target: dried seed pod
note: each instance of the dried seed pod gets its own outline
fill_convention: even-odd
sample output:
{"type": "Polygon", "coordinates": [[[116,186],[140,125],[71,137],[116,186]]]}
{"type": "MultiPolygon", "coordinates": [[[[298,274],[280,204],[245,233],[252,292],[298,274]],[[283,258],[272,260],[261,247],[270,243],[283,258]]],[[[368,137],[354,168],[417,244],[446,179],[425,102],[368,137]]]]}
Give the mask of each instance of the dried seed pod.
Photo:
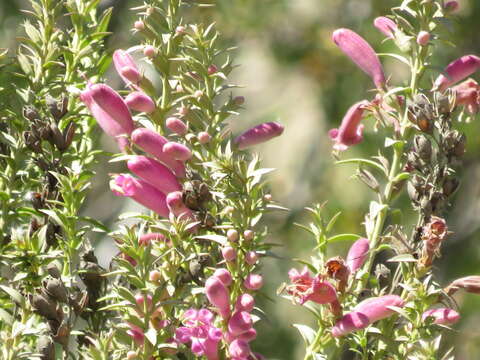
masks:
{"type": "Polygon", "coordinates": [[[53,263],[48,264],[47,267],[47,271],[51,277],[52,276],[55,279],[60,279],[61,277],[61,273],[57,266],[52,262],[53,263]]]}
{"type": "Polygon", "coordinates": [[[64,285],[62,281],[60,279],[52,278],[47,280],[44,284],[45,289],[47,294],[54,299],[58,301],[63,303],[67,303],[68,301],[67,290],[64,285]]]}
{"type": "Polygon", "coordinates": [[[413,142],[414,146],[414,150],[418,155],[420,159],[428,163],[430,161],[432,153],[432,145],[430,140],[426,137],[422,135],[416,135],[414,138],[413,142]]]}
{"type": "Polygon", "coordinates": [[[23,110],[23,116],[27,119],[31,121],[34,121],[39,119],[40,118],[39,114],[36,109],[31,106],[25,106],[23,110]]]}
{"type": "Polygon", "coordinates": [[[49,320],[53,320],[58,321],[60,320],[59,315],[57,312],[57,302],[53,299],[49,298],[46,294],[39,293],[30,297],[30,302],[35,312],[49,320]]]}
{"type": "Polygon", "coordinates": [[[55,348],[54,343],[51,337],[45,335],[38,337],[37,346],[37,352],[41,355],[40,359],[43,360],[55,360],[56,356],[55,355],[55,348]]]}
{"type": "Polygon", "coordinates": [[[443,193],[446,197],[448,197],[454,194],[458,188],[460,184],[459,180],[457,178],[453,177],[449,177],[444,180],[442,187],[443,193]]]}

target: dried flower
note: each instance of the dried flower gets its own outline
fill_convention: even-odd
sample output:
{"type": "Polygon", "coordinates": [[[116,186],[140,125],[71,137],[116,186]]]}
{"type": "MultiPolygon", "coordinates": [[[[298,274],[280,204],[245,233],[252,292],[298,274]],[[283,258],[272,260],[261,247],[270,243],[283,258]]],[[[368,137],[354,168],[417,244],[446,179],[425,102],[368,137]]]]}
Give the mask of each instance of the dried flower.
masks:
{"type": "Polygon", "coordinates": [[[424,247],[422,253],[421,264],[425,266],[430,266],[435,256],[440,257],[440,249],[441,243],[445,240],[448,235],[448,228],[444,219],[434,216],[432,216],[429,223],[424,226],[422,230],[422,239],[424,243],[424,247]]]}
{"type": "Polygon", "coordinates": [[[452,85],[466,78],[476,72],[480,67],[480,58],[474,55],[465,55],[449,64],[445,70],[445,75],[441,75],[435,80],[433,91],[440,91],[442,92],[452,85]]]}
{"type": "Polygon", "coordinates": [[[388,37],[393,39],[395,35],[394,35],[398,28],[397,24],[392,20],[386,17],[382,16],[381,17],[377,17],[374,21],[374,26],[385,35],[388,37]]]}
{"type": "Polygon", "coordinates": [[[347,112],[342,121],[340,128],[331,129],[329,132],[329,136],[335,143],[333,147],[335,150],[342,151],[346,150],[350,146],[357,144],[363,140],[363,130],[364,126],[360,123],[363,117],[363,113],[369,102],[362,101],[353,105],[347,112]]]}
{"type": "Polygon", "coordinates": [[[268,122],[256,126],[248,130],[242,134],[235,138],[234,142],[237,146],[239,150],[244,150],[250,147],[267,141],[282,134],[285,128],[280,124],[275,122],[268,122]]]}
{"type": "Polygon", "coordinates": [[[326,304],[331,303],[337,300],[337,297],[335,287],[327,281],[321,281],[318,277],[314,278],[310,275],[308,269],[305,267],[300,274],[297,269],[291,269],[289,272],[291,283],[287,288],[287,293],[293,296],[294,299],[301,305],[308,301],[313,301],[319,304],[326,304]]]}
{"type": "Polygon", "coordinates": [[[382,66],[378,57],[372,47],[360,36],[354,32],[348,29],[342,28],[334,31],[332,39],[337,46],[359,67],[372,78],[377,88],[382,88],[386,81],[382,66]]]}

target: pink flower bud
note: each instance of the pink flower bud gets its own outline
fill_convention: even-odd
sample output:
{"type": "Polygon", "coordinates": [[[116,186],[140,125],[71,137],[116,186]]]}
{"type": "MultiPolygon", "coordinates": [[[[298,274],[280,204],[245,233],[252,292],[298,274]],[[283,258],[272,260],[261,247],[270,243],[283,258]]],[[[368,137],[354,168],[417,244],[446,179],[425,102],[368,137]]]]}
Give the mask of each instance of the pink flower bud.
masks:
{"type": "Polygon", "coordinates": [[[211,276],[213,277],[208,278],[205,284],[205,289],[206,295],[211,304],[217,308],[220,312],[221,316],[225,318],[229,316],[230,312],[229,293],[227,289],[223,283],[217,277],[211,276]]]}
{"type": "Polygon", "coordinates": [[[154,57],[156,52],[155,47],[154,47],[150,45],[146,45],[144,48],[143,52],[145,56],[149,58],[153,58],[154,57]]]}
{"type": "Polygon", "coordinates": [[[182,144],[174,142],[167,142],[163,147],[163,152],[168,155],[177,160],[183,161],[187,161],[188,160],[192,157],[192,153],[190,149],[186,146],[182,144]]]}
{"type": "Polygon", "coordinates": [[[141,80],[141,76],[137,66],[130,54],[123,50],[119,49],[114,52],[113,56],[113,60],[117,73],[121,76],[125,83],[129,84],[131,82],[136,84],[141,80]]]}
{"type": "Polygon", "coordinates": [[[227,232],[227,237],[228,241],[233,242],[234,242],[238,241],[239,235],[237,230],[235,229],[229,229],[227,232]]]}
{"type": "Polygon", "coordinates": [[[138,346],[142,346],[144,342],[144,334],[143,330],[139,327],[129,323],[129,330],[127,330],[127,334],[132,337],[135,342],[138,346]]]}
{"type": "Polygon", "coordinates": [[[207,144],[211,139],[211,135],[207,132],[199,132],[197,136],[199,143],[203,145],[203,144],[207,144]]]}
{"type": "Polygon", "coordinates": [[[150,281],[155,283],[160,281],[162,279],[162,275],[160,271],[156,270],[151,270],[149,274],[149,279],[150,281]]]}
{"type": "Polygon", "coordinates": [[[258,256],[256,252],[254,251],[250,251],[245,254],[245,261],[250,265],[254,265],[258,260],[258,256]]]}
{"type": "Polygon", "coordinates": [[[138,128],[132,132],[131,138],[133,143],[138,146],[146,152],[155,157],[161,162],[166,165],[173,170],[176,176],[180,177],[184,177],[186,172],[185,167],[183,163],[173,158],[167,154],[163,151],[163,147],[168,141],[167,139],[154,131],[146,128],[138,128]]]}
{"type": "Polygon", "coordinates": [[[367,316],[362,313],[356,312],[352,312],[345,315],[336,323],[332,329],[332,333],[333,337],[340,337],[345,335],[353,331],[357,330],[362,329],[368,326],[370,322],[367,316]]]}
{"type": "Polygon", "coordinates": [[[275,122],[268,122],[256,126],[248,130],[239,136],[235,138],[234,142],[238,147],[239,150],[243,150],[250,147],[267,141],[275,137],[279,136],[283,133],[284,129],[283,125],[275,122]]]}
{"type": "Polygon", "coordinates": [[[110,186],[115,195],[130,197],[139,203],[160,215],[160,216],[168,218],[169,212],[166,202],[166,198],[163,193],[142,179],[137,179],[127,174],[121,174],[114,177],[110,183],[110,186]]]}
{"type": "Polygon", "coordinates": [[[232,278],[231,274],[227,269],[221,268],[220,269],[216,269],[213,275],[213,276],[217,278],[226,286],[230,286],[232,282],[232,278]]]}
{"type": "Polygon", "coordinates": [[[361,238],[356,241],[352,245],[349,250],[346,261],[348,267],[351,273],[356,272],[364,263],[368,254],[369,250],[369,243],[367,238],[361,238]]]}
{"type": "Polygon", "coordinates": [[[431,317],[434,319],[433,322],[435,324],[447,325],[456,323],[460,318],[459,313],[452,309],[448,308],[438,308],[436,309],[431,309],[424,312],[422,316],[422,319],[424,322],[427,318],[431,317]]]}
{"type": "Polygon", "coordinates": [[[137,353],[134,351],[130,351],[128,352],[127,353],[127,360],[133,360],[137,358],[137,353]]]}
{"type": "Polygon", "coordinates": [[[190,111],[188,107],[186,106],[182,106],[178,109],[178,113],[182,116],[184,116],[188,115],[189,111],[190,111]]]}
{"type": "Polygon", "coordinates": [[[238,296],[235,306],[235,310],[238,311],[243,311],[250,312],[253,310],[255,302],[253,296],[249,294],[245,293],[238,296]]]}
{"type": "MultiPolygon", "coordinates": [[[[139,293],[135,295],[135,299],[137,306],[138,309],[142,315],[145,309],[145,295],[139,293]]],[[[150,295],[146,295],[147,308],[150,310],[153,308],[152,296],[150,295]]]]}
{"type": "Polygon", "coordinates": [[[234,101],[235,105],[240,106],[244,104],[245,102],[245,97],[241,96],[237,96],[233,98],[233,103],[234,101]]]}
{"type": "Polygon", "coordinates": [[[249,346],[247,342],[240,340],[234,340],[229,346],[229,352],[231,357],[234,358],[244,359],[244,358],[248,357],[251,351],[249,346]]]}
{"type": "Polygon", "coordinates": [[[248,274],[243,283],[244,287],[248,289],[253,291],[258,290],[263,286],[263,278],[261,275],[257,274],[248,274]]]}
{"type": "Polygon", "coordinates": [[[178,35],[182,35],[185,34],[186,30],[187,29],[183,26],[177,26],[176,30],[176,34],[178,35]]]}
{"type": "Polygon", "coordinates": [[[183,196],[181,191],[176,191],[168,194],[166,198],[166,202],[169,209],[175,216],[181,218],[185,217],[193,220],[193,215],[190,209],[186,207],[183,201],[183,196]]]}
{"type": "Polygon", "coordinates": [[[454,0],[450,0],[452,1],[447,1],[444,6],[445,11],[448,12],[454,12],[459,8],[459,4],[458,1],[454,0]]]}
{"type": "Polygon", "coordinates": [[[154,101],[148,96],[144,93],[140,91],[136,91],[129,94],[125,99],[126,103],[130,109],[141,112],[149,113],[153,112],[156,108],[154,101]]]}
{"type": "Polygon", "coordinates": [[[183,189],[174,174],[165,166],[155,160],[145,156],[134,156],[128,160],[127,165],[129,170],[136,175],[149,183],[157,189],[165,194],[183,189]]]}
{"type": "Polygon", "coordinates": [[[396,295],[386,295],[384,296],[376,297],[367,299],[358,304],[354,309],[354,311],[359,312],[367,316],[370,323],[386,318],[394,314],[394,311],[387,307],[393,306],[398,307],[403,307],[405,303],[403,299],[396,295]]]}
{"type": "Polygon", "coordinates": [[[146,246],[150,244],[152,242],[150,241],[164,242],[165,240],[165,236],[161,233],[147,233],[140,236],[139,241],[139,245],[146,246]]]}
{"type": "Polygon", "coordinates": [[[246,332],[252,328],[253,322],[250,313],[243,311],[235,311],[231,317],[228,323],[228,330],[233,336],[237,336],[241,334],[246,332]]]}
{"type": "Polygon", "coordinates": [[[135,29],[139,31],[143,30],[145,29],[145,25],[143,21],[139,20],[137,21],[135,21],[134,26],[135,29]]]}
{"type": "Polygon", "coordinates": [[[377,17],[374,21],[374,26],[386,36],[390,38],[394,38],[395,31],[397,31],[398,27],[396,23],[392,20],[386,17],[382,16],[381,17],[377,17]]]}
{"type": "Polygon", "coordinates": [[[350,146],[360,143],[363,139],[363,130],[364,126],[360,123],[363,117],[364,108],[368,105],[368,101],[362,101],[355,104],[348,110],[341,123],[340,128],[336,128],[329,131],[329,136],[334,142],[334,149],[340,151],[344,151],[350,146]]]}
{"type": "Polygon", "coordinates": [[[111,88],[104,84],[96,84],[90,86],[84,91],[81,93],[80,98],[86,105],[100,126],[108,135],[116,138],[122,148],[122,144],[126,143],[123,141],[119,141],[121,136],[131,134],[134,128],[133,120],[127,106],[121,96],[111,88]]]}
{"type": "Polygon", "coordinates": [[[226,261],[231,262],[235,260],[237,255],[235,250],[233,247],[229,246],[226,246],[221,249],[222,255],[225,260],[226,261]]]}
{"type": "Polygon", "coordinates": [[[253,240],[254,236],[254,232],[251,230],[245,230],[243,236],[246,241],[250,241],[253,240]]]}
{"type": "Polygon", "coordinates": [[[480,58],[474,55],[466,55],[449,64],[445,70],[445,75],[441,75],[435,80],[433,91],[437,90],[442,92],[452,85],[464,79],[477,71],[480,67],[480,58]]]}
{"type": "Polygon", "coordinates": [[[209,66],[207,71],[209,76],[210,75],[211,75],[217,72],[218,70],[217,66],[213,64],[209,66]]]}
{"type": "Polygon", "coordinates": [[[426,31],[420,31],[418,35],[417,36],[417,43],[422,46],[426,46],[430,40],[430,33],[426,31]]]}
{"type": "Polygon", "coordinates": [[[187,125],[181,120],[179,118],[175,117],[170,117],[166,119],[166,127],[173,132],[179,135],[185,135],[188,131],[187,125]]]}
{"type": "Polygon", "coordinates": [[[334,42],[340,49],[343,52],[359,67],[372,78],[377,88],[382,88],[386,81],[382,66],[378,57],[372,47],[360,36],[351,30],[342,28],[334,31],[332,38],[334,42]]]}

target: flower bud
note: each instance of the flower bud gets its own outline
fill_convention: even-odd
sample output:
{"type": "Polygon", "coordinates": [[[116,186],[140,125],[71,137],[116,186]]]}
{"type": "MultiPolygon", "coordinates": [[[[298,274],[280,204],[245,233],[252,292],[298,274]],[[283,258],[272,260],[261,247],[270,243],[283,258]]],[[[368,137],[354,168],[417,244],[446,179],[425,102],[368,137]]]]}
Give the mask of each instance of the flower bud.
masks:
{"type": "Polygon", "coordinates": [[[147,233],[140,236],[139,241],[139,245],[146,246],[147,246],[152,242],[150,241],[164,242],[165,240],[165,235],[164,235],[161,233],[147,233]]]}
{"type": "Polygon", "coordinates": [[[232,282],[232,278],[231,274],[227,269],[221,268],[220,269],[216,269],[213,275],[213,276],[217,278],[226,286],[230,286],[232,282]]]}
{"type": "Polygon", "coordinates": [[[187,125],[181,120],[179,118],[175,117],[170,117],[166,119],[166,127],[173,132],[179,135],[185,135],[188,131],[187,125]]]}
{"type": "Polygon", "coordinates": [[[136,175],[146,181],[157,189],[165,194],[183,189],[174,174],[165,166],[155,160],[145,156],[136,155],[128,160],[127,165],[129,170],[136,175]]]}
{"type": "Polygon", "coordinates": [[[130,109],[140,112],[151,113],[156,110],[156,105],[152,99],[144,93],[140,91],[136,91],[131,93],[125,98],[125,102],[130,109]]]}
{"type": "Polygon", "coordinates": [[[343,119],[341,125],[338,129],[336,128],[329,131],[329,136],[334,142],[334,149],[340,151],[346,150],[350,146],[360,143],[363,139],[363,130],[364,126],[360,123],[363,117],[364,108],[368,105],[368,101],[361,101],[350,107],[343,119]]]}
{"type": "Polygon", "coordinates": [[[235,311],[231,317],[228,323],[228,330],[232,335],[237,336],[241,334],[246,332],[252,328],[253,322],[251,316],[248,312],[244,311],[235,311]]]}
{"type": "Polygon", "coordinates": [[[135,29],[139,31],[143,30],[145,29],[145,25],[143,21],[139,20],[137,21],[135,21],[134,26],[135,29]]]}
{"type": "Polygon", "coordinates": [[[127,174],[115,175],[110,183],[110,187],[116,196],[125,196],[130,197],[139,203],[160,215],[160,216],[168,218],[169,212],[166,202],[166,196],[160,191],[142,179],[137,179],[127,174]]]}
{"type": "Polygon", "coordinates": [[[154,57],[156,52],[155,47],[154,47],[150,45],[146,45],[144,48],[143,52],[145,56],[149,58],[153,58],[154,57]]]}
{"type": "Polygon", "coordinates": [[[166,198],[166,202],[169,209],[176,217],[184,217],[188,218],[193,219],[193,215],[190,209],[186,207],[183,201],[183,196],[181,191],[176,191],[168,194],[166,198]]]}
{"type": "Polygon", "coordinates": [[[386,81],[382,66],[378,57],[372,47],[360,36],[354,32],[348,29],[339,29],[334,31],[332,39],[339,48],[343,52],[359,67],[372,78],[377,88],[382,88],[386,81]]]}
{"type": "Polygon", "coordinates": [[[183,26],[177,26],[175,32],[176,30],[176,34],[179,35],[184,35],[186,31],[186,28],[183,26]]]}
{"type": "Polygon", "coordinates": [[[447,1],[444,6],[445,11],[451,13],[451,12],[455,12],[459,7],[459,5],[458,1],[454,0],[450,0],[452,1],[447,1]]]}
{"type": "Polygon", "coordinates": [[[340,337],[345,335],[351,332],[356,330],[363,329],[368,326],[370,322],[368,318],[365,314],[358,312],[350,312],[342,317],[339,321],[338,320],[332,329],[332,337],[340,337]]]}
{"type": "Polygon", "coordinates": [[[213,64],[209,66],[207,70],[208,75],[212,75],[216,73],[218,70],[217,66],[213,64]]]}
{"type": "Polygon", "coordinates": [[[397,31],[398,27],[396,23],[392,20],[386,17],[382,16],[381,17],[377,17],[374,21],[374,26],[386,36],[393,39],[394,37],[395,31],[397,31]]]}
{"type": "Polygon", "coordinates": [[[246,341],[235,339],[229,346],[229,353],[232,358],[237,359],[243,359],[250,355],[251,350],[247,342],[246,341]]]}
{"type": "Polygon", "coordinates": [[[360,269],[367,257],[369,250],[369,244],[368,239],[364,238],[359,238],[350,248],[347,257],[346,261],[351,273],[353,273],[360,269]]]}
{"type": "Polygon", "coordinates": [[[416,38],[417,44],[419,44],[421,46],[426,46],[430,40],[430,33],[426,31],[420,31],[418,35],[417,36],[417,40],[416,38]]]}
{"type": "Polygon", "coordinates": [[[238,241],[239,235],[238,236],[238,231],[234,229],[229,229],[227,232],[227,237],[228,241],[233,242],[234,242],[238,241]]]}
{"type": "Polygon", "coordinates": [[[175,159],[163,151],[163,146],[168,143],[167,139],[154,131],[146,128],[138,128],[132,132],[131,138],[133,143],[142,149],[146,152],[154,157],[174,171],[175,175],[179,177],[184,177],[186,172],[185,169],[185,165],[181,162],[175,159]]]}
{"type": "Polygon", "coordinates": [[[230,246],[226,246],[221,249],[221,250],[223,258],[228,262],[231,262],[235,260],[237,256],[236,252],[234,248],[230,246]]]}
{"type": "Polygon", "coordinates": [[[203,92],[204,91],[198,90],[194,92],[193,96],[198,99],[199,99],[204,95],[203,92]]]}
{"type": "Polygon", "coordinates": [[[245,230],[243,234],[244,239],[247,241],[252,241],[254,239],[254,235],[255,235],[253,231],[251,230],[245,230]]]}
{"type": "Polygon", "coordinates": [[[211,135],[207,132],[199,132],[197,136],[199,143],[203,145],[209,143],[211,139],[211,135]]]}
{"type": "Polygon", "coordinates": [[[133,360],[137,359],[137,353],[134,351],[128,351],[127,356],[127,360],[133,360]]]}
{"type": "Polygon", "coordinates": [[[169,142],[164,145],[162,149],[164,153],[170,156],[176,160],[182,161],[186,161],[190,159],[192,157],[192,153],[190,149],[186,146],[182,144],[174,142],[169,142]]]}
{"type": "Polygon", "coordinates": [[[236,311],[244,311],[249,313],[253,310],[255,302],[253,296],[249,294],[245,293],[240,295],[239,295],[236,301],[235,308],[236,311]]]}
{"type": "Polygon", "coordinates": [[[480,67],[480,58],[474,55],[465,55],[449,64],[445,70],[446,75],[440,75],[435,81],[433,90],[442,92],[452,85],[466,78],[477,71],[480,67]]]}
{"type": "Polygon", "coordinates": [[[405,303],[403,299],[396,295],[387,295],[383,296],[377,297],[367,299],[358,304],[354,309],[354,311],[366,315],[370,323],[373,323],[377,321],[388,317],[394,314],[395,312],[387,307],[393,306],[398,307],[403,307],[405,303]]]}
{"type": "Polygon", "coordinates": [[[250,251],[245,254],[245,261],[250,265],[254,265],[258,260],[258,256],[256,252],[254,251],[250,251]]]}
{"type": "Polygon", "coordinates": [[[260,289],[263,285],[263,278],[261,275],[257,274],[248,274],[243,283],[244,287],[250,290],[255,291],[260,289]]]}
{"type": "Polygon", "coordinates": [[[244,150],[250,147],[267,141],[275,137],[279,136],[283,133],[284,129],[283,125],[275,122],[268,122],[256,126],[248,130],[234,139],[234,143],[237,145],[239,150],[244,150]]]}
{"type": "Polygon", "coordinates": [[[138,346],[142,346],[144,342],[144,334],[143,330],[139,327],[135,325],[131,324],[128,324],[130,328],[127,330],[127,334],[131,337],[132,337],[135,342],[138,346]]]}
{"type": "Polygon", "coordinates": [[[426,321],[429,317],[433,318],[433,324],[448,325],[456,323],[460,318],[459,313],[452,309],[448,308],[438,308],[436,309],[431,309],[424,312],[422,316],[422,321],[426,321]]]}
{"type": "Polygon", "coordinates": [[[149,281],[156,283],[160,281],[162,279],[162,275],[160,271],[156,270],[151,270],[149,274],[149,281]]]}
{"type": "Polygon", "coordinates": [[[227,289],[220,279],[213,276],[208,278],[205,284],[205,292],[208,299],[212,305],[218,308],[222,317],[226,318],[230,314],[229,293],[227,289]]]}
{"type": "Polygon", "coordinates": [[[113,60],[115,68],[117,72],[122,78],[127,85],[131,82],[136,84],[141,80],[141,76],[137,66],[130,54],[123,50],[119,49],[114,52],[113,56],[113,60]]]}

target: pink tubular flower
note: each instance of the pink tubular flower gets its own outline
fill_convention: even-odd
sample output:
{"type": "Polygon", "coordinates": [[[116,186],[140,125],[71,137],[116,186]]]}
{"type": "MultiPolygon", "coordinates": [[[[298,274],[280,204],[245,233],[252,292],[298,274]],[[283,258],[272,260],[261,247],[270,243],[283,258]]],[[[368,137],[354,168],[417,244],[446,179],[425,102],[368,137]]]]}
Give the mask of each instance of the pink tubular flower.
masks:
{"type": "Polygon", "coordinates": [[[460,318],[460,316],[458,312],[452,309],[448,308],[439,308],[435,309],[431,309],[424,312],[422,316],[422,320],[424,321],[431,316],[433,319],[433,323],[436,324],[447,325],[456,323],[460,318]]]}
{"type": "Polygon", "coordinates": [[[353,331],[359,330],[367,327],[370,323],[368,317],[362,313],[358,312],[350,312],[342,317],[340,320],[338,320],[332,329],[332,335],[335,337],[340,337],[345,335],[353,331]]]}
{"type": "Polygon", "coordinates": [[[234,139],[234,142],[237,146],[239,150],[244,150],[250,147],[267,141],[275,137],[279,136],[283,133],[284,129],[283,125],[275,122],[268,122],[256,126],[246,131],[234,139]]]}
{"type": "Polygon", "coordinates": [[[394,37],[395,31],[397,31],[398,27],[396,23],[392,20],[386,17],[382,16],[381,17],[377,17],[374,21],[374,26],[386,36],[393,39],[394,37]]]}
{"type": "Polygon", "coordinates": [[[352,245],[349,250],[346,261],[347,262],[347,266],[350,270],[351,274],[355,272],[362,266],[366,259],[369,249],[369,243],[367,238],[361,238],[356,241],[352,245]]]}
{"type": "Polygon", "coordinates": [[[465,55],[449,64],[445,70],[445,75],[441,75],[435,80],[433,91],[437,90],[442,92],[452,85],[462,80],[476,72],[480,67],[480,58],[474,55],[465,55]]]}
{"type": "Polygon", "coordinates": [[[389,309],[390,306],[403,307],[405,303],[403,299],[396,295],[387,295],[383,296],[377,297],[367,299],[358,304],[354,309],[355,312],[359,312],[367,316],[370,323],[386,318],[394,314],[393,310],[389,309]]]}
{"type": "Polygon", "coordinates": [[[255,291],[260,289],[263,285],[263,278],[261,275],[257,274],[248,274],[243,283],[244,287],[250,290],[251,290],[255,291]]]}
{"type": "Polygon", "coordinates": [[[104,84],[96,84],[94,85],[89,85],[86,90],[81,93],[80,98],[86,105],[102,129],[110,136],[115,137],[122,151],[126,144],[126,140],[125,136],[131,134],[134,128],[133,120],[127,106],[121,96],[111,88],[104,84]]]}
{"type": "Polygon", "coordinates": [[[186,161],[190,159],[192,157],[192,153],[190,149],[186,146],[182,144],[174,142],[167,142],[163,147],[162,149],[164,153],[176,160],[182,161],[186,161]]]}
{"type": "Polygon", "coordinates": [[[129,336],[132,337],[135,342],[138,346],[142,346],[144,342],[144,334],[143,330],[139,327],[135,325],[128,323],[129,329],[126,331],[129,336]]]}
{"type": "Polygon", "coordinates": [[[218,344],[222,337],[222,331],[219,329],[213,326],[214,315],[209,310],[205,309],[196,310],[194,309],[189,309],[184,314],[184,324],[185,326],[177,328],[175,332],[175,340],[185,344],[190,343],[192,352],[198,356],[204,356],[209,360],[218,360],[218,344]]]}
{"type": "Polygon", "coordinates": [[[217,278],[227,287],[231,285],[232,281],[232,276],[230,272],[226,269],[222,268],[218,269],[216,269],[213,275],[213,276],[217,278]]]}
{"type": "Polygon", "coordinates": [[[447,1],[444,6],[445,11],[449,12],[453,12],[457,10],[459,8],[459,4],[458,1],[454,0],[450,0],[452,1],[447,1]]]}
{"type": "Polygon", "coordinates": [[[229,352],[231,357],[237,359],[245,359],[249,356],[251,351],[250,348],[249,344],[245,341],[236,339],[229,345],[229,352]]]}
{"type": "Polygon", "coordinates": [[[113,60],[115,68],[118,73],[122,78],[126,84],[132,83],[137,84],[141,79],[141,75],[138,68],[130,54],[123,50],[119,49],[113,53],[113,60]]]}
{"type": "Polygon", "coordinates": [[[146,128],[138,128],[132,132],[131,137],[133,143],[142,149],[146,152],[151,155],[174,171],[175,175],[179,177],[185,177],[185,165],[181,162],[173,158],[169,155],[163,151],[163,147],[168,141],[167,139],[154,131],[146,128]]]}
{"type": "Polygon", "coordinates": [[[166,202],[166,198],[164,194],[148,183],[140,179],[137,179],[127,174],[115,175],[110,183],[110,187],[116,196],[125,196],[130,197],[139,203],[160,215],[160,216],[169,218],[169,211],[166,202]]]}
{"type": "Polygon", "coordinates": [[[134,156],[128,160],[127,165],[130,171],[150,184],[165,194],[183,189],[174,174],[165,166],[153,159],[143,156],[134,156]]]}
{"type": "Polygon", "coordinates": [[[459,289],[463,289],[469,293],[480,294],[480,275],[473,275],[471,276],[464,277],[454,280],[444,291],[450,296],[457,292],[459,289]]]}
{"type": "Polygon", "coordinates": [[[253,310],[255,302],[253,297],[249,294],[246,293],[244,294],[239,295],[236,301],[235,308],[236,311],[243,311],[250,312],[253,310]]]}
{"type": "Polygon", "coordinates": [[[209,277],[205,284],[205,292],[207,297],[211,304],[215,306],[219,311],[223,318],[227,318],[230,313],[229,292],[226,287],[221,280],[214,276],[209,277]]]}
{"type": "Polygon", "coordinates": [[[343,28],[334,31],[332,38],[334,42],[340,49],[343,52],[359,67],[372,78],[377,88],[382,88],[386,81],[382,66],[378,57],[372,47],[360,36],[354,32],[348,29],[343,28]]]}
{"type": "Polygon", "coordinates": [[[170,117],[166,119],[166,127],[173,132],[179,135],[185,135],[188,131],[187,125],[181,120],[179,118],[175,117],[170,117]]]}
{"type": "Polygon", "coordinates": [[[466,107],[467,112],[471,114],[475,114],[479,112],[480,108],[480,87],[476,81],[470,78],[466,80],[458,85],[452,88],[456,95],[456,105],[462,105],[466,107]]]}
{"type": "Polygon", "coordinates": [[[165,241],[165,236],[161,233],[147,233],[140,236],[139,240],[139,244],[145,246],[149,245],[151,242],[152,241],[156,241],[161,242],[165,241]]]}
{"type": "Polygon", "coordinates": [[[235,337],[248,331],[252,328],[253,324],[252,319],[250,313],[243,311],[235,311],[231,317],[228,323],[228,329],[229,333],[235,337]]]}
{"type": "Polygon", "coordinates": [[[176,191],[168,194],[166,200],[167,206],[171,213],[173,213],[176,217],[180,218],[184,218],[193,219],[193,215],[190,209],[186,207],[183,201],[183,196],[181,191],[176,191]]]}
{"type": "Polygon", "coordinates": [[[350,107],[343,119],[339,128],[331,129],[329,132],[329,136],[335,143],[333,147],[335,150],[344,151],[350,146],[360,143],[363,139],[363,130],[364,126],[360,123],[363,117],[364,110],[368,103],[367,101],[361,101],[350,107]]]}
{"type": "Polygon", "coordinates": [[[136,111],[148,113],[152,113],[156,108],[155,102],[147,95],[143,92],[139,91],[136,91],[129,94],[125,99],[127,106],[131,109],[136,111]]]}
{"type": "Polygon", "coordinates": [[[308,269],[306,267],[300,272],[296,269],[291,269],[289,272],[289,277],[292,283],[291,285],[287,286],[287,293],[293,296],[294,299],[301,305],[308,301],[313,301],[319,304],[326,304],[331,303],[337,300],[336,290],[335,290],[334,286],[327,281],[322,281],[318,278],[313,278],[309,273],[308,269]]]}

